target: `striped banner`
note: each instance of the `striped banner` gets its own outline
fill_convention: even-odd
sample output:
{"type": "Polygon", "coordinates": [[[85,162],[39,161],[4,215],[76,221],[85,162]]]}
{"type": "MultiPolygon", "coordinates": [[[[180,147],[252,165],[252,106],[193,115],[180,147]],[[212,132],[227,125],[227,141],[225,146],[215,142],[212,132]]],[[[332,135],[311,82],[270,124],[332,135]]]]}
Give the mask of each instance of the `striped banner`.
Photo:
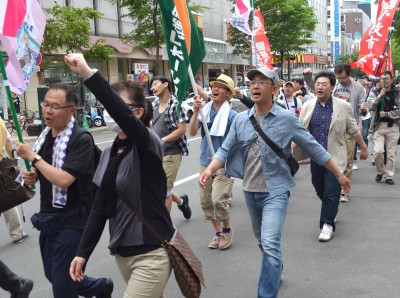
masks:
{"type": "Polygon", "coordinates": [[[191,83],[189,77],[190,67],[194,75],[197,72],[206,54],[203,35],[195,22],[193,17],[187,6],[186,0],[159,0],[163,21],[163,25],[167,50],[172,78],[176,88],[177,95],[179,102],[182,102],[190,87],[191,83]]]}

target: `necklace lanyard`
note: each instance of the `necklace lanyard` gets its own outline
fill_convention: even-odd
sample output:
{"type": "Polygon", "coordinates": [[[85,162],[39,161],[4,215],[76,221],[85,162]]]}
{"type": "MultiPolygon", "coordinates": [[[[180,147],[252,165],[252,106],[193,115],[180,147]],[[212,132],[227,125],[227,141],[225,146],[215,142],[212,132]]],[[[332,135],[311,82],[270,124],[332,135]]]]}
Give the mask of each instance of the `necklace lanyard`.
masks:
{"type": "MultiPolygon", "coordinates": [[[[288,110],[291,110],[288,104],[288,102],[285,95],[284,96],[286,104],[288,110]]],[[[295,99],[292,95],[293,102],[295,99]]],[[[294,108],[295,106],[295,110],[297,108],[295,104],[294,108]]]]}

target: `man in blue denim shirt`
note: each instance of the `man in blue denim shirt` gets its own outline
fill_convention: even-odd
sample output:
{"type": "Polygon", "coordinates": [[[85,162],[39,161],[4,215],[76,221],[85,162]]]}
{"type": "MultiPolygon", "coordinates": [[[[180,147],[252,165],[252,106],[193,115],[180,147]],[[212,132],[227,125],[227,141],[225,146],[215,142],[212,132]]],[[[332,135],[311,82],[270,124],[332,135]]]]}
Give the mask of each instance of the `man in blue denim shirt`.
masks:
{"type": "Polygon", "coordinates": [[[282,259],[280,245],[281,233],[286,214],[290,190],[296,185],[290,173],[289,166],[258,136],[248,117],[254,115],[263,130],[272,141],[288,155],[290,154],[292,141],[304,149],[315,162],[324,166],[338,177],[339,183],[346,189],[350,188],[349,180],[345,177],[326,151],[309,133],[302,125],[294,113],[280,108],[272,100],[273,94],[277,89],[278,77],[274,71],[262,68],[258,70],[251,70],[248,74],[254,107],[248,112],[239,113],[235,118],[228,135],[220,149],[218,150],[209,166],[199,177],[199,182],[202,187],[211,177],[214,172],[225,164],[226,174],[243,179],[243,185],[244,195],[252,224],[253,231],[263,254],[261,270],[258,286],[258,297],[262,298],[271,297],[277,297],[282,271],[282,259]]]}

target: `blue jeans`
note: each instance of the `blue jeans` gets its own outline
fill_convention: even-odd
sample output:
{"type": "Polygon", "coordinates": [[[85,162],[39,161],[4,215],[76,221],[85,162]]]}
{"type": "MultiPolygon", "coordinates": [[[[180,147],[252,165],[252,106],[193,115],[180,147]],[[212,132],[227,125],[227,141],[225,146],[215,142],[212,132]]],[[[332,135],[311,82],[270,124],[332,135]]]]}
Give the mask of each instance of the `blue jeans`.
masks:
{"type": "Polygon", "coordinates": [[[312,183],[316,191],[317,195],[320,199],[322,203],[321,207],[320,222],[320,228],[322,228],[324,223],[326,223],[332,226],[335,231],[335,225],[334,220],[336,216],[338,211],[341,187],[335,175],[330,172],[324,167],[319,165],[311,160],[311,165],[310,165],[312,177],[312,183]]]}
{"type": "Polygon", "coordinates": [[[79,282],[74,282],[69,274],[69,268],[72,261],[76,254],[77,250],[83,231],[74,229],[63,229],[58,234],[52,235],[46,235],[40,232],[39,241],[44,269],[46,277],[52,285],[53,291],[53,297],[58,298],[77,298],[78,296],[89,297],[97,296],[101,297],[107,286],[105,278],[92,278],[85,275],[83,281],[79,282]]]}
{"type": "Polygon", "coordinates": [[[363,129],[362,133],[363,139],[366,145],[368,146],[368,136],[371,120],[371,118],[369,118],[365,120],[362,120],[362,125],[363,129]]]}
{"type": "Polygon", "coordinates": [[[280,243],[281,239],[281,234],[287,211],[288,200],[290,195],[289,192],[273,197],[268,193],[261,193],[244,191],[245,198],[254,234],[258,242],[263,255],[262,262],[261,271],[258,284],[258,298],[273,298],[278,296],[278,292],[282,271],[282,260],[280,243]]]}

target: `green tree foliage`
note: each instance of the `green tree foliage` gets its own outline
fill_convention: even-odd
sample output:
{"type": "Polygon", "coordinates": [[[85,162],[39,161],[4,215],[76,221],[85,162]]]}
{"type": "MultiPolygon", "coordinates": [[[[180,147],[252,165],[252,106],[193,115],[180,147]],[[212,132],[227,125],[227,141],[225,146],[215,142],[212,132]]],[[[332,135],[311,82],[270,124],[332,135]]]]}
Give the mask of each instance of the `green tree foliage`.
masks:
{"type": "MultiPolygon", "coordinates": [[[[254,0],[254,6],[260,8],[264,21],[268,38],[271,45],[271,49],[275,54],[279,54],[282,62],[285,54],[292,54],[304,51],[304,46],[312,44],[314,42],[311,38],[317,22],[313,7],[310,7],[307,0],[271,0],[267,1],[259,0],[254,0]]],[[[236,28],[230,27],[230,40],[228,41],[234,48],[234,54],[243,56],[247,58],[251,58],[251,37],[237,30],[236,28]]],[[[249,23],[251,28],[252,21],[251,18],[249,23]]],[[[230,0],[230,2],[235,3],[235,0],[230,0]]]]}
{"type": "MultiPolygon", "coordinates": [[[[400,68],[400,37],[396,36],[392,38],[392,52],[393,66],[395,70],[399,70],[400,68]]],[[[395,75],[394,73],[393,75],[395,75]]]]}
{"type": "Polygon", "coordinates": [[[89,38],[90,36],[90,19],[100,18],[103,14],[90,8],[85,8],[81,9],[69,6],[61,6],[56,3],[53,7],[45,10],[48,19],[45,30],[41,51],[50,54],[55,54],[64,47],[68,53],[75,52],[81,52],[84,48],[84,54],[86,58],[93,58],[100,61],[103,60],[108,60],[113,52],[112,49],[104,45],[104,40],[100,39],[94,44],[90,44],[89,38]]]}
{"type": "MultiPolygon", "coordinates": [[[[119,0],[120,6],[126,8],[127,10],[126,16],[132,20],[134,27],[133,31],[123,36],[123,41],[137,48],[146,49],[154,48],[156,51],[156,61],[154,71],[156,75],[159,73],[160,59],[160,47],[164,42],[164,36],[161,13],[158,2],[160,0],[151,0],[147,1],[139,0],[119,0]]],[[[206,8],[199,5],[192,5],[190,8],[192,12],[200,12],[206,8]]],[[[109,0],[114,4],[117,0],[109,0]]]]}

